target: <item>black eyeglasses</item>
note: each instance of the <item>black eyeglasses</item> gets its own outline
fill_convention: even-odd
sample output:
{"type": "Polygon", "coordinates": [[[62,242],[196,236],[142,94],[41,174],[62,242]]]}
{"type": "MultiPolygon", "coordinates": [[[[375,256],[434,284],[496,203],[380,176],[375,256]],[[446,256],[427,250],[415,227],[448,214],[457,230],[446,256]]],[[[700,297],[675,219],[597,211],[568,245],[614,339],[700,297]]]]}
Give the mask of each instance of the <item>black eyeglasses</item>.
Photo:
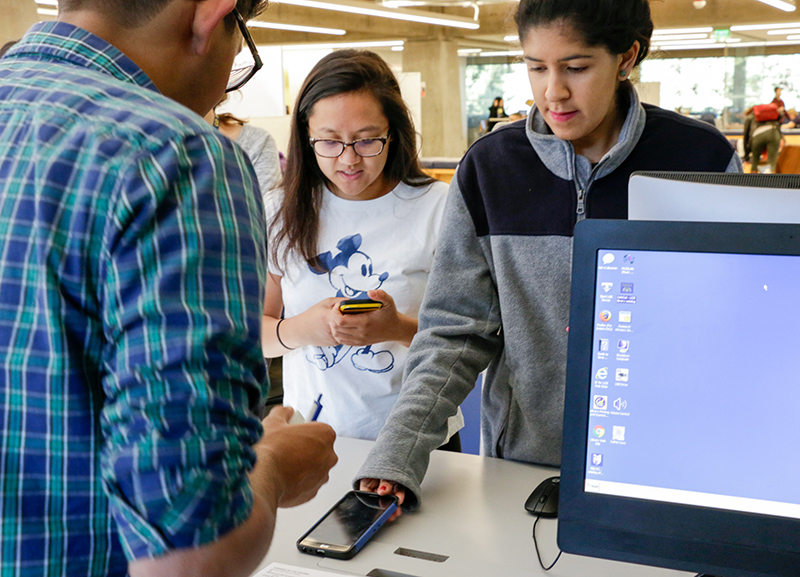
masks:
{"type": "Polygon", "coordinates": [[[373,157],[381,154],[389,137],[368,138],[360,139],[350,142],[346,142],[338,140],[309,138],[312,147],[316,154],[325,158],[335,158],[341,156],[348,146],[352,146],[355,153],[361,157],[373,157]]]}
{"type": "Polygon", "coordinates": [[[237,90],[243,86],[262,68],[263,64],[258,53],[257,48],[246,26],[246,24],[238,9],[234,9],[232,13],[236,19],[241,33],[252,55],[253,63],[242,66],[234,67],[231,72],[226,90],[228,92],[237,90]]]}

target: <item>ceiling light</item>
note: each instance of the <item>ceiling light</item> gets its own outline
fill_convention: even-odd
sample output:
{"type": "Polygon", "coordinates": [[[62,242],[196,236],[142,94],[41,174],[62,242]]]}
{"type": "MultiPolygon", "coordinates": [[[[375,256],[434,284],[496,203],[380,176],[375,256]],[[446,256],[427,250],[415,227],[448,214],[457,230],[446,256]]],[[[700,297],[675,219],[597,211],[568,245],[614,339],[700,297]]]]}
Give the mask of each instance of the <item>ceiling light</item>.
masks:
{"type": "Polygon", "coordinates": [[[763,3],[781,10],[788,12],[792,12],[796,10],[795,5],[785,0],[757,0],[763,3]]]}
{"type": "Polygon", "coordinates": [[[473,56],[481,53],[482,49],[478,48],[467,48],[463,49],[459,49],[457,52],[459,56],[473,56]]]}
{"type": "Polygon", "coordinates": [[[58,7],[58,3],[57,0],[35,0],[36,3],[42,5],[58,7]]]}
{"type": "Polygon", "coordinates": [[[516,35],[509,35],[504,37],[504,41],[507,42],[518,42],[519,40],[519,36],[515,34],[516,35]]]}
{"type": "Polygon", "coordinates": [[[683,45],[678,45],[665,47],[665,51],[684,50],[688,50],[697,49],[702,50],[711,49],[724,48],[725,44],[685,44],[683,45]]]}
{"type": "Polygon", "coordinates": [[[800,33],[800,28],[791,28],[793,29],[771,30],[767,30],[767,35],[779,35],[796,34],[800,33]]]}
{"type": "Polygon", "coordinates": [[[247,23],[248,28],[261,28],[313,33],[336,35],[345,35],[347,31],[340,29],[334,29],[306,26],[287,24],[283,24],[253,20],[252,20],[247,23]]]}
{"type": "Polygon", "coordinates": [[[675,35],[653,37],[651,41],[654,43],[658,43],[663,41],[684,40],[694,40],[707,39],[709,34],[677,34],[675,35]]]}
{"type": "Polygon", "coordinates": [[[796,35],[791,35],[787,36],[786,40],[800,40],[800,34],[794,34],[796,35]]]}
{"type": "Polygon", "coordinates": [[[709,39],[705,40],[693,40],[665,41],[659,40],[653,43],[661,47],[666,46],[691,45],[699,45],[718,44],[717,40],[713,39],[709,39]]]}
{"type": "Polygon", "coordinates": [[[380,47],[390,48],[404,45],[404,41],[400,40],[392,41],[374,41],[343,43],[315,43],[303,44],[283,45],[282,50],[323,50],[328,49],[332,50],[348,48],[382,48],[380,47]]]}
{"type": "Polygon", "coordinates": [[[478,56],[485,57],[508,56],[518,57],[523,55],[523,51],[497,51],[493,52],[481,52],[478,56]]]}
{"type": "Polygon", "coordinates": [[[654,30],[652,34],[654,36],[669,35],[676,34],[699,33],[709,33],[713,31],[713,27],[699,27],[697,28],[669,29],[654,30]]]}
{"type": "Polygon", "coordinates": [[[273,0],[273,2],[282,4],[337,11],[361,15],[387,18],[436,25],[447,26],[474,30],[480,27],[479,23],[467,18],[448,16],[436,16],[421,10],[392,9],[384,8],[371,3],[358,0],[339,0],[335,3],[322,0],[273,0]]]}
{"type": "MultiPolygon", "coordinates": [[[[800,44],[800,39],[795,41],[790,40],[772,41],[741,42],[736,44],[735,48],[774,46],[781,46],[796,45],[800,44]]],[[[725,44],[687,44],[685,45],[678,45],[665,47],[665,51],[683,50],[696,49],[700,50],[715,49],[721,49],[725,48],[725,44]]]]}
{"type": "Polygon", "coordinates": [[[58,10],[56,9],[41,8],[37,8],[37,12],[39,15],[48,16],[58,16],[58,10]]]}
{"type": "Polygon", "coordinates": [[[404,46],[392,46],[391,49],[391,51],[399,52],[404,50],[404,46]]]}
{"type": "Polygon", "coordinates": [[[730,31],[744,31],[780,29],[795,28],[800,27],[800,22],[794,22],[790,23],[778,23],[768,24],[746,25],[735,25],[730,27],[730,31]]]}

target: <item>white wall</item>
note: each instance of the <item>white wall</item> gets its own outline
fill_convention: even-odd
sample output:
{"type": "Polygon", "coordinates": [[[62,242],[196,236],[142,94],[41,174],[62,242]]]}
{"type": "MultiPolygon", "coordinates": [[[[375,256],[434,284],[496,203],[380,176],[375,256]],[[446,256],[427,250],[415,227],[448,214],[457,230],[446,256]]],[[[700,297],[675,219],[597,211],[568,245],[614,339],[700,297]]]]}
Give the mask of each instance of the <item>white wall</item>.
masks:
{"type": "Polygon", "coordinates": [[[660,106],[660,98],[661,82],[637,82],[635,85],[637,92],[640,98],[641,102],[656,106],[660,106]]]}
{"type": "Polygon", "coordinates": [[[262,69],[240,90],[229,94],[228,100],[217,109],[222,112],[229,112],[243,119],[274,116],[285,114],[285,107],[283,83],[283,68],[281,55],[282,51],[280,47],[268,46],[259,46],[258,51],[263,63],[262,69]]]}
{"type": "Polygon", "coordinates": [[[254,117],[250,118],[250,123],[266,130],[275,138],[278,150],[282,152],[286,155],[288,149],[288,145],[290,133],[290,125],[291,117],[287,115],[263,117],[254,117]]]}

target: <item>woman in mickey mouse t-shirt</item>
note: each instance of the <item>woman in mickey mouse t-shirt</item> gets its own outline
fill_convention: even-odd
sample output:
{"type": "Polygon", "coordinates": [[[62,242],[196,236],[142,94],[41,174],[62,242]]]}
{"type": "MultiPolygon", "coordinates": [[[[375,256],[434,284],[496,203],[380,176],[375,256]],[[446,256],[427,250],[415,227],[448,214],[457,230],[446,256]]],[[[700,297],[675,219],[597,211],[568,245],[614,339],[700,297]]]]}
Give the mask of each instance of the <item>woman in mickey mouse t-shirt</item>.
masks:
{"type": "MultiPolygon", "coordinates": [[[[265,357],[283,357],[284,403],[304,413],[321,393],[323,408],[318,420],[331,424],[339,435],[375,440],[399,393],[407,350],[417,330],[417,315],[430,272],[448,186],[427,176],[419,166],[413,124],[394,75],[384,61],[372,52],[344,50],[327,55],[313,68],[300,91],[294,111],[284,190],[267,209],[270,244],[270,268],[265,299],[262,339],[265,357]],[[381,302],[381,309],[359,314],[343,314],[338,307],[342,300],[365,298],[381,302]]],[[[452,427],[458,430],[460,415],[452,427]]]]}

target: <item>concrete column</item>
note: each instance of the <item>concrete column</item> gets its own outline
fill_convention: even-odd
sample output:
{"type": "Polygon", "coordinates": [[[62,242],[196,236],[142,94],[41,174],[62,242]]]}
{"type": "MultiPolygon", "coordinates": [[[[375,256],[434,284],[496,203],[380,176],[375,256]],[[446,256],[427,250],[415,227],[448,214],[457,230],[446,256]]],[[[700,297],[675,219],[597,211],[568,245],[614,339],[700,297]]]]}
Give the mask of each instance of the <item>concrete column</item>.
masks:
{"type": "Polygon", "coordinates": [[[3,16],[0,20],[0,46],[9,41],[18,39],[35,23],[42,18],[38,16],[36,9],[37,4],[31,0],[24,1],[18,0],[0,0],[0,12],[3,16]]]}
{"type": "Polygon", "coordinates": [[[425,157],[461,157],[467,149],[467,141],[463,126],[458,49],[457,41],[441,37],[440,39],[412,40],[406,41],[403,53],[403,71],[408,72],[420,72],[425,88],[425,95],[421,102],[422,116],[422,146],[421,155],[425,157]]]}

